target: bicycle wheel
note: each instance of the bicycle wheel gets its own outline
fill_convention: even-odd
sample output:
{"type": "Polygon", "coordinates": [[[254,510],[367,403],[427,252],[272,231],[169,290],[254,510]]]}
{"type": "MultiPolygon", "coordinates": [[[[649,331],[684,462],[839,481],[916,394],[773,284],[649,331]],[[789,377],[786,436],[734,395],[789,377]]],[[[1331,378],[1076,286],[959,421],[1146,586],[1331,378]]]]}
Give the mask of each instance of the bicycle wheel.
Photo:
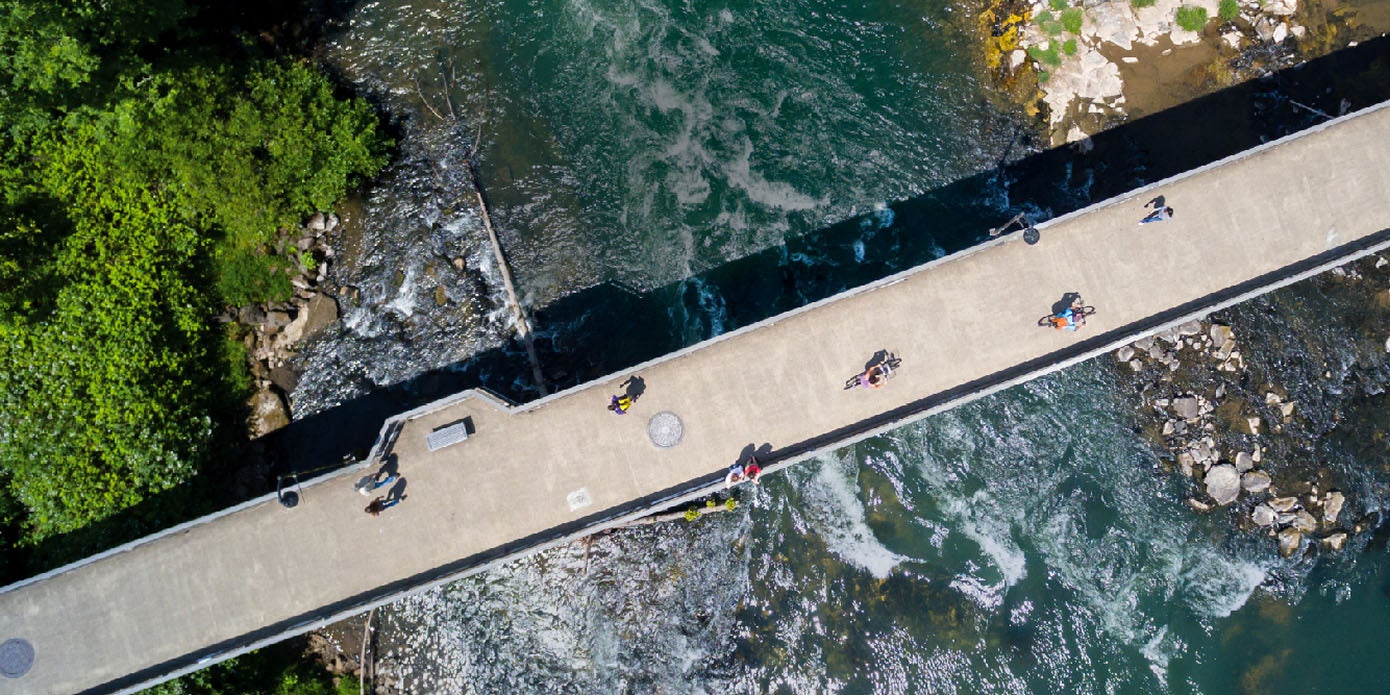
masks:
{"type": "Polygon", "coordinates": [[[1090,305],[1081,307],[1080,313],[1084,316],[1090,316],[1096,313],[1096,308],[1090,305]]]}

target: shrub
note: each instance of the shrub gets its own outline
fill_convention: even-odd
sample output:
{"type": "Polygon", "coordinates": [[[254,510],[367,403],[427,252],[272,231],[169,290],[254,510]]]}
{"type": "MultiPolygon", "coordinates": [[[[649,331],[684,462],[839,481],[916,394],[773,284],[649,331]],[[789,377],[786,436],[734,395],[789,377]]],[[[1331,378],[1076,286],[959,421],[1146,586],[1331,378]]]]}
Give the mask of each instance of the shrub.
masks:
{"type": "Polygon", "coordinates": [[[1131,0],[1132,7],[1137,8],[1141,8],[1150,7],[1155,6],[1156,0],[1131,0]]]}
{"type": "Polygon", "coordinates": [[[216,287],[223,305],[244,306],[261,302],[286,302],[293,294],[293,287],[288,276],[284,271],[289,267],[289,262],[282,257],[266,255],[253,250],[230,250],[218,265],[216,287]]]}
{"type": "Polygon", "coordinates": [[[1205,26],[1208,20],[1207,10],[1202,7],[1184,5],[1177,9],[1175,20],[1179,27],[1187,31],[1198,32],[1205,26]]]}
{"type": "Polygon", "coordinates": [[[1062,50],[1067,56],[1075,55],[1077,51],[1077,41],[1074,39],[1070,39],[1062,44],[1062,50]]]}
{"type": "Polygon", "coordinates": [[[1061,11],[1067,8],[1067,0],[1050,0],[1049,5],[1053,10],[1061,11]]]}
{"type": "Polygon", "coordinates": [[[1061,13],[1060,18],[1061,23],[1064,29],[1068,32],[1075,35],[1079,35],[1081,31],[1083,20],[1083,12],[1081,8],[1069,8],[1061,13]]]}
{"type": "Polygon", "coordinates": [[[724,505],[727,510],[732,511],[737,508],[738,504],[737,500],[733,498],[728,498],[724,505]]]}
{"type": "Polygon", "coordinates": [[[1224,21],[1231,21],[1238,17],[1240,10],[1237,0],[1220,0],[1218,11],[1218,16],[1224,21]]]}
{"type": "Polygon", "coordinates": [[[1052,42],[1047,49],[1035,46],[1029,48],[1028,53],[1034,60],[1042,64],[1054,67],[1060,65],[1061,61],[1057,45],[1052,42]]]}

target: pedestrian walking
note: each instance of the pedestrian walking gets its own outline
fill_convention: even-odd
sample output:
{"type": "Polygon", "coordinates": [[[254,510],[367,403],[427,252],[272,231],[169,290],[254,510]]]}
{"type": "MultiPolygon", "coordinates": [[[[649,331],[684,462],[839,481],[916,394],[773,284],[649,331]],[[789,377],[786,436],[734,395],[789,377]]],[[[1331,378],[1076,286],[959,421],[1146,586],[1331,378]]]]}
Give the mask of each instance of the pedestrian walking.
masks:
{"type": "Polygon", "coordinates": [[[383,469],[369,476],[365,476],[358,481],[355,487],[363,496],[370,496],[372,492],[380,488],[391,484],[397,480],[398,476],[394,473],[390,473],[382,480],[381,475],[387,471],[383,469]]]}
{"type": "Polygon", "coordinates": [[[632,404],[632,399],[625,394],[623,395],[611,395],[608,409],[616,414],[620,415],[625,414],[632,404]]]}
{"type": "Polygon", "coordinates": [[[1145,204],[1145,208],[1152,208],[1151,212],[1141,220],[1141,224],[1164,221],[1171,219],[1174,213],[1174,209],[1166,205],[1165,197],[1160,195],[1145,204]]]}

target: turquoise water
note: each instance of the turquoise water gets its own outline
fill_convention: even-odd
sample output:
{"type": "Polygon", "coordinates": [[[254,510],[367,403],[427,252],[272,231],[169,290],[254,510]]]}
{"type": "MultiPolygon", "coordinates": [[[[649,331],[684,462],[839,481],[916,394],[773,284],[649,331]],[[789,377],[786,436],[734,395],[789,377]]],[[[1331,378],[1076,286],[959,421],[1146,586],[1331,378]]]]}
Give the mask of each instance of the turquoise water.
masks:
{"type": "MultiPolygon", "coordinates": [[[[508,319],[462,164],[474,146],[525,301],[538,312],[550,360],[581,354],[592,374],[733,328],[772,312],[962,247],[1022,207],[1020,188],[1058,205],[1143,179],[1142,166],[1126,168],[1119,155],[1083,170],[1064,160],[1055,176],[1014,183],[989,177],[1001,159],[1020,155],[1016,117],[991,108],[974,70],[973,11],[941,2],[410,2],[391,0],[354,6],[323,50],[327,60],[398,119],[403,153],[354,218],[361,234],[332,272],[363,295],[345,308],[342,331],[307,350],[294,406],[298,417],[432,370],[458,370],[473,354],[505,345],[508,319]],[[609,280],[653,292],[638,300],[590,291],[609,280]],[[620,356],[600,337],[616,334],[640,344],[620,356]]],[[[533,557],[394,605],[385,615],[383,668],[410,692],[656,692],[1228,693],[1381,692],[1390,675],[1382,659],[1390,615],[1385,538],[1363,533],[1342,556],[1280,560],[1269,540],[1238,530],[1230,514],[1194,515],[1184,504],[1186,484],[1159,470],[1159,458],[1135,432],[1144,424],[1125,376],[1098,359],[769,477],[736,511],[700,521],[624,530],[533,557]]],[[[1293,387],[1311,424],[1287,451],[1333,469],[1372,526],[1387,497],[1382,392],[1388,373],[1383,352],[1366,351],[1356,302],[1328,300],[1329,288],[1302,285],[1231,312],[1249,362],[1293,387]]]]}

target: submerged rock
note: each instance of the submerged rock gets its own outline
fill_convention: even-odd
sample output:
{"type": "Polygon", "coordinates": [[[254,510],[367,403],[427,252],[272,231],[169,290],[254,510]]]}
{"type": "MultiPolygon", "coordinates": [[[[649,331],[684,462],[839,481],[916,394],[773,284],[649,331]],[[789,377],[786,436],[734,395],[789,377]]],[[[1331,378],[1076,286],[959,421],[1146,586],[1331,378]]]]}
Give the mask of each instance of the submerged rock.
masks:
{"type": "Polygon", "coordinates": [[[1269,506],[1276,512],[1289,512],[1299,505],[1297,497],[1280,497],[1272,499],[1268,502],[1269,506]]]}
{"type": "Polygon", "coordinates": [[[1334,551],[1338,551],[1342,550],[1348,537],[1348,533],[1339,531],[1328,536],[1322,539],[1323,546],[1334,551]]]}
{"type": "Polygon", "coordinates": [[[1207,493],[1221,506],[1236,501],[1240,491],[1240,477],[1233,465],[1227,464],[1221,464],[1211,468],[1207,474],[1204,481],[1207,493]]]}

